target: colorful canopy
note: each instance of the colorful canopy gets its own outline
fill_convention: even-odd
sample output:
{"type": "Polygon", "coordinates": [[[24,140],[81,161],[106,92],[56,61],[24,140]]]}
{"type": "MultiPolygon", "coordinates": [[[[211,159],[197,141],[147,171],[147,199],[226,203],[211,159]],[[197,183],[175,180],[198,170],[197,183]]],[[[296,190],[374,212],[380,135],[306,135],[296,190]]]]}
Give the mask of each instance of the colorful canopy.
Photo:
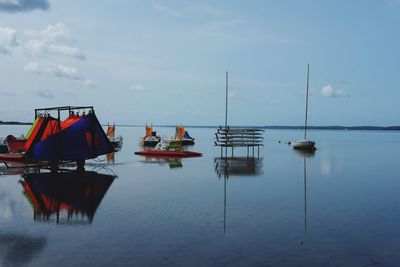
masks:
{"type": "Polygon", "coordinates": [[[90,114],[79,116],[72,114],[63,122],[49,116],[45,117],[38,117],[35,121],[33,129],[29,131],[29,136],[25,144],[26,155],[29,159],[39,161],[74,160],[96,158],[97,156],[113,152],[114,149],[97,119],[94,113],[88,113],[90,114]]]}

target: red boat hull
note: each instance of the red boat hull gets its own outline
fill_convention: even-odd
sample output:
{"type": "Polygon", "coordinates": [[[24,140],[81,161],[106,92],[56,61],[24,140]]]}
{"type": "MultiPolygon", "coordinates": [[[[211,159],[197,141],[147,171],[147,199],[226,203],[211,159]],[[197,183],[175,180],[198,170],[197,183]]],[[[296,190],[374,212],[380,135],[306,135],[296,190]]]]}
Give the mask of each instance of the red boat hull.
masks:
{"type": "Polygon", "coordinates": [[[172,151],[154,150],[143,150],[145,151],[141,151],[135,152],[136,155],[147,156],[151,156],[170,157],[201,157],[202,155],[202,153],[195,152],[189,151],[172,151]]]}
{"type": "Polygon", "coordinates": [[[23,165],[31,163],[33,163],[34,162],[29,162],[24,156],[23,154],[15,153],[8,153],[4,154],[0,154],[0,163],[3,162],[7,164],[12,164],[23,165]]]}

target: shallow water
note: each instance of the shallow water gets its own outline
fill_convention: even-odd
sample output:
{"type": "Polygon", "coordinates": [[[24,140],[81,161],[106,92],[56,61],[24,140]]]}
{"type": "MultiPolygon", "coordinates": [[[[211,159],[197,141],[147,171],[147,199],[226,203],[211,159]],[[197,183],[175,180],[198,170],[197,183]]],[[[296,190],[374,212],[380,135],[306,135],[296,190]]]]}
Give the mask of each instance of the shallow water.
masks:
{"type": "MultiPolygon", "coordinates": [[[[279,130],[266,131],[264,143],[259,160],[247,161],[245,150],[235,150],[236,160],[229,161],[228,176],[223,166],[226,162],[219,160],[220,150],[213,146],[214,129],[187,129],[196,139],[196,145],[189,149],[203,153],[203,157],[184,159],[177,161],[147,160],[132,153],[139,150],[138,139],[144,132],[144,128],[120,127],[116,132],[124,137],[123,149],[115,154],[114,163],[107,163],[106,157],[86,163],[86,175],[78,174],[74,177],[54,177],[55,182],[43,173],[23,177],[14,169],[14,175],[0,169],[0,266],[302,266],[400,266],[400,181],[399,170],[400,132],[358,131],[312,131],[308,134],[317,144],[318,150],[312,155],[303,155],[292,150],[285,142],[301,138],[301,131],[279,130]],[[24,183],[40,190],[52,198],[72,202],[92,216],[73,216],[68,220],[67,214],[61,213],[58,222],[56,214],[34,217],[34,206],[24,192],[24,183]],[[100,174],[114,174],[117,178],[100,174]]],[[[0,136],[25,133],[28,126],[0,126],[0,136]]],[[[173,135],[174,128],[157,128],[160,135],[173,135]]]]}

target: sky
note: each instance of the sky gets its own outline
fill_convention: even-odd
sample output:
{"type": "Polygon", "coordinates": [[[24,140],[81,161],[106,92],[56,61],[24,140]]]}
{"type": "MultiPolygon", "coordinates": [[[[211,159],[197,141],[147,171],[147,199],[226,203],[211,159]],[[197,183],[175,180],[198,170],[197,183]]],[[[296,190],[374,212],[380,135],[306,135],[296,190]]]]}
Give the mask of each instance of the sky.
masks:
{"type": "Polygon", "coordinates": [[[225,72],[229,72],[228,95],[228,125],[300,125],[304,124],[307,64],[310,64],[309,107],[309,125],[376,125],[381,126],[400,125],[399,111],[400,29],[400,0],[345,0],[203,1],[122,1],[0,0],[0,120],[32,122],[35,108],[65,105],[93,105],[101,123],[144,125],[149,122],[155,125],[223,125],[225,113],[225,72]]]}

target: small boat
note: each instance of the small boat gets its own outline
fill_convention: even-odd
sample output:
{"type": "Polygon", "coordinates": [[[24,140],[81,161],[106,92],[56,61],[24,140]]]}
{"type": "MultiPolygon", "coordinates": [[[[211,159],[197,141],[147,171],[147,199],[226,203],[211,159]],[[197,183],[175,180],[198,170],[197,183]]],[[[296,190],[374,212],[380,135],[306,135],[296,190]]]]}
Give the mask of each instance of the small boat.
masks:
{"type": "Polygon", "coordinates": [[[164,140],[168,142],[173,141],[177,141],[181,143],[183,145],[194,145],[195,143],[195,138],[193,138],[189,135],[188,131],[185,130],[183,126],[176,126],[175,137],[165,138],[164,140]]]}
{"type": "Polygon", "coordinates": [[[163,141],[163,142],[158,143],[154,149],[135,152],[136,155],[145,156],[154,156],[167,158],[174,157],[201,157],[202,153],[190,151],[187,151],[183,150],[180,142],[170,141],[172,142],[167,142],[163,141]]]}
{"type": "Polygon", "coordinates": [[[154,147],[161,141],[161,137],[157,135],[156,131],[153,131],[153,129],[152,125],[147,125],[146,123],[146,131],[145,135],[141,138],[140,145],[146,147],[154,147]]]}
{"type": "Polygon", "coordinates": [[[314,150],[315,148],[315,142],[308,140],[299,140],[291,142],[291,146],[295,149],[304,150],[314,150]]]}
{"type": "Polygon", "coordinates": [[[5,140],[5,142],[8,148],[9,152],[14,153],[20,153],[25,151],[25,146],[26,140],[24,136],[22,134],[22,136],[18,138],[12,135],[8,135],[5,140]]]}
{"type": "Polygon", "coordinates": [[[309,66],[308,64],[307,71],[307,81],[306,100],[305,118],[304,135],[304,139],[291,142],[290,144],[294,149],[305,150],[315,150],[315,142],[307,139],[307,126],[308,106],[308,101],[309,81],[309,66]]]}
{"type": "Polygon", "coordinates": [[[115,123],[111,126],[112,125],[107,125],[107,130],[106,134],[110,142],[113,146],[116,151],[120,150],[122,146],[123,142],[123,140],[122,136],[115,137],[115,123]]]}

